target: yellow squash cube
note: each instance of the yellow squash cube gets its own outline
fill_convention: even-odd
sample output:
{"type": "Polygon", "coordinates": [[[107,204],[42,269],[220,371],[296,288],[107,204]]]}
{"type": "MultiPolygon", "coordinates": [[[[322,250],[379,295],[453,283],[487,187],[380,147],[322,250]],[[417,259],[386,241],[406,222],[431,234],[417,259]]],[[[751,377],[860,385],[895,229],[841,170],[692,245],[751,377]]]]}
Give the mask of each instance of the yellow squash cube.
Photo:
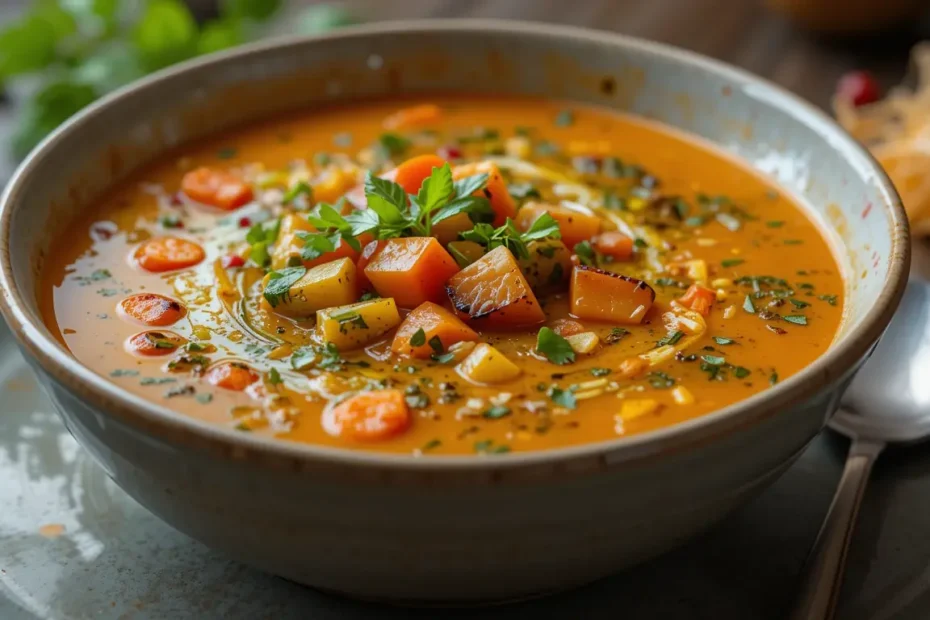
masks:
{"type": "Polygon", "coordinates": [[[324,342],[333,344],[341,351],[368,345],[399,325],[402,321],[393,298],[380,298],[338,307],[331,307],[317,312],[317,329],[324,342]]]}
{"type": "Polygon", "coordinates": [[[457,367],[458,373],[469,381],[479,384],[494,384],[510,381],[520,376],[521,372],[520,368],[499,351],[486,343],[479,343],[474,349],[457,367]]]}
{"type": "Polygon", "coordinates": [[[273,309],[280,314],[295,318],[306,318],[323,309],[346,305],[353,302],[357,297],[357,276],[355,264],[349,258],[342,258],[311,268],[289,288],[288,295],[273,309]]]}

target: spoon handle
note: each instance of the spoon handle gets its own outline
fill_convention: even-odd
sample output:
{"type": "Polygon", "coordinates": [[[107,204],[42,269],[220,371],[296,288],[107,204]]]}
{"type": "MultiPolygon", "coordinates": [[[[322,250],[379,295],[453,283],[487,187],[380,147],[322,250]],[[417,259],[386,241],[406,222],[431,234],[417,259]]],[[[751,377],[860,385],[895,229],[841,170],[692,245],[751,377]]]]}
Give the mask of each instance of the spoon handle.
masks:
{"type": "Polygon", "coordinates": [[[800,599],[791,620],[830,620],[833,616],[842,580],[847,551],[872,465],[884,447],[884,443],[856,439],[852,442],[842,476],[827,515],[805,565],[800,599]]]}

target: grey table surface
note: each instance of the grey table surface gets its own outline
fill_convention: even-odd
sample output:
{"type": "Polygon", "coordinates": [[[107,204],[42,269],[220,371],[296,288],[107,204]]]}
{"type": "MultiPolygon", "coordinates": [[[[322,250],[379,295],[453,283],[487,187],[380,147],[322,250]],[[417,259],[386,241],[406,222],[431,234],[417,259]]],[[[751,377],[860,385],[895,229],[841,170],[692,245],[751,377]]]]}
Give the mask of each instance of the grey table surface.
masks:
{"type": "MultiPolygon", "coordinates": [[[[817,438],[794,466],[769,489],[712,530],[667,555],[584,588],[540,600],[500,607],[465,610],[408,610],[380,607],[322,594],[236,564],[166,526],[114,486],[69,435],[36,387],[32,375],[0,326],[0,620],[111,618],[126,619],[275,618],[355,619],[434,618],[585,618],[750,620],[783,618],[794,599],[800,567],[824,516],[841,470],[847,442],[828,433],[817,438]]],[[[863,56],[861,46],[828,48],[791,30],[784,22],[770,19],[753,1],[694,0],[556,2],[547,0],[453,1],[412,0],[403,2],[355,2],[367,15],[403,17],[414,15],[516,17],[599,26],[669,41],[749,67],[825,106],[836,75],[853,66],[867,64],[888,84],[901,75],[911,32],[877,55],[863,56]],[[721,19],[707,20],[700,16],[714,13],[721,19]]],[[[930,617],[930,450],[930,446],[888,451],[875,468],[852,546],[838,616],[842,620],[923,620],[930,617]]],[[[0,142],[9,130],[8,112],[0,109],[0,142]]],[[[11,0],[0,5],[0,23],[12,4],[11,0]]],[[[928,251],[921,246],[921,273],[928,251]]]]}

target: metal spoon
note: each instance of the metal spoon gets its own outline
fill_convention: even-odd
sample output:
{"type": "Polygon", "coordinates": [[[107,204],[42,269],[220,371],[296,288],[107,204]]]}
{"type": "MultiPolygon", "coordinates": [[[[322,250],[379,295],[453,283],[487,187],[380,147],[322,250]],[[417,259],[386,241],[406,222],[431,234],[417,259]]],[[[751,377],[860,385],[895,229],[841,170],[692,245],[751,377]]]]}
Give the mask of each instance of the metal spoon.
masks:
{"type": "Polygon", "coordinates": [[[916,442],[930,437],[930,284],[912,279],[909,283],[899,309],[884,336],[870,358],[844,395],[839,409],[828,424],[832,429],[850,438],[852,442],[840,483],[807,562],[800,600],[792,616],[792,620],[829,620],[833,616],[842,581],[843,569],[856,518],[873,463],[887,444],[916,442]]]}

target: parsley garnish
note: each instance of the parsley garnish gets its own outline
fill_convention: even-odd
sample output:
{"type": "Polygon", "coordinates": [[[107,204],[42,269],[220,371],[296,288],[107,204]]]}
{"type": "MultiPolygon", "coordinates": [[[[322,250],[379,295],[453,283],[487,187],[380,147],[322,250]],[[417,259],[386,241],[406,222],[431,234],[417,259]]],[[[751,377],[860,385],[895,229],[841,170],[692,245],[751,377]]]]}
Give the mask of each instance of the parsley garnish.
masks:
{"type": "Polygon", "coordinates": [[[737,258],[733,259],[726,259],[721,262],[721,265],[726,268],[737,266],[745,262],[744,259],[737,258]]]}
{"type": "Polygon", "coordinates": [[[573,250],[583,265],[590,266],[597,266],[597,256],[592,246],[589,241],[585,240],[575,244],[573,250]]]}
{"type": "Polygon", "coordinates": [[[257,265],[261,267],[265,267],[269,264],[271,259],[267,248],[276,241],[278,237],[281,223],[280,219],[275,219],[270,222],[262,222],[254,224],[249,230],[246,236],[246,241],[251,245],[249,258],[257,265]]]}
{"type": "Polygon", "coordinates": [[[664,372],[659,371],[655,371],[648,374],[648,381],[652,387],[658,389],[667,389],[673,387],[675,384],[676,380],[664,372]]]}
{"type": "Polygon", "coordinates": [[[807,302],[793,298],[789,298],[789,302],[797,308],[802,309],[811,305],[807,302]]]}
{"type": "Polygon", "coordinates": [[[785,222],[783,221],[768,221],[767,223],[766,221],[766,226],[770,228],[779,228],[783,226],[785,222]]]}
{"type": "Polygon", "coordinates": [[[736,366],[732,368],[733,373],[736,378],[740,379],[744,378],[750,374],[752,374],[750,370],[744,367],[736,366]]]}
{"type": "Polygon", "coordinates": [[[511,414],[511,409],[504,406],[494,405],[485,410],[481,414],[481,416],[488,419],[499,419],[507,416],[511,414]]]}
{"type": "Polygon", "coordinates": [[[499,246],[505,246],[517,259],[529,259],[530,255],[527,246],[528,242],[550,238],[559,239],[561,236],[558,224],[550,214],[545,213],[534,221],[529,230],[521,233],[512,220],[508,218],[502,226],[495,228],[486,223],[477,223],[472,230],[460,233],[460,237],[465,240],[472,241],[484,246],[489,251],[499,246]]]}
{"type": "Polygon", "coordinates": [[[702,355],[701,359],[708,364],[715,366],[721,366],[726,362],[724,357],[708,355],[702,355]]]}
{"type": "Polygon", "coordinates": [[[420,449],[423,453],[434,449],[438,447],[442,444],[441,440],[434,438],[423,445],[420,449]]]}
{"type": "Polygon", "coordinates": [[[308,202],[312,202],[313,196],[313,188],[305,181],[298,181],[295,185],[291,186],[285,193],[282,198],[283,203],[289,203],[294,201],[298,196],[305,195],[308,197],[308,202]]]}
{"type": "Polygon", "coordinates": [[[684,335],[684,331],[676,330],[669,334],[658,341],[656,346],[659,347],[667,345],[674,345],[678,343],[684,335]]]}
{"type": "Polygon", "coordinates": [[[274,309],[279,303],[288,303],[290,298],[289,291],[292,285],[301,279],[306,273],[307,269],[301,265],[296,267],[290,267],[277,271],[273,271],[269,273],[270,278],[263,292],[263,296],[274,309]]]}
{"type": "Polygon", "coordinates": [[[838,298],[836,295],[830,295],[824,294],[818,296],[818,300],[819,299],[826,302],[832,306],[836,306],[838,298]]]}
{"type": "Polygon", "coordinates": [[[421,327],[410,337],[410,345],[416,347],[423,346],[426,342],[426,336],[425,332],[421,327]]]}
{"type": "Polygon", "coordinates": [[[388,132],[381,135],[378,140],[378,146],[382,153],[387,157],[401,154],[407,150],[411,144],[410,140],[397,134],[388,132]]]}
{"type": "Polygon", "coordinates": [[[744,300],[743,307],[744,310],[749,313],[754,314],[756,313],[756,309],[754,305],[750,296],[746,295],[744,300]]]}
{"type": "Polygon", "coordinates": [[[543,327],[538,331],[536,350],[547,358],[552,363],[560,365],[571,363],[575,361],[575,353],[568,341],[548,327],[543,327]]]}
{"type": "Polygon", "coordinates": [[[569,109],[564,110],[560,111],[555,120],[555,125],[561,127],[566,127],[572,125],[574,121],[574,115],[573,111],[569,109]]]}
{"type": "Polygon", "coordinates": [[[557,405],[570,409],[575,409],[577,406],[577,401],[575,397],[573,389],[563,389],[553,385],[549,390],[548,393],[549,398],[557,405]]]}
{"type": "Polygon", "coordinates": [[[609,375],[612,371],[608,368],[595,367],[590,369],[590,374],[595,377],[601,377],[609,375]]]}
{"type": "Polygon", "coordinates": [[[271,385],[277,385],[282,383],[283,381],[277,369],[273,368],[269,371],[268,380],[271,385]]]}
{"type": "Polygon", "coordinates": [[[798,325],[806,326],[808,324],[806,316],[802,315],[786,315],[782,317],[785,321],[798,325]]]}
{"type": "Polygon", "coordinates": [[[444,346],[439,336],[438,335],[430,338],[428,342],[429,346],[433,350],[434,354],[442,354],[444,350],[444,346]]]}
{"type": "Polygon", "coordinates": [[[628,329],[617,327],[613,327],[605,339],[605,344],[612,345],[617,343],[630,333],[628,329]]]}
{"type": "Polygon", "coordinates": [[[728,338],[715,336],[713,339],[717,344],[723,346],[735,344],[735,340],[728,338]]]}

